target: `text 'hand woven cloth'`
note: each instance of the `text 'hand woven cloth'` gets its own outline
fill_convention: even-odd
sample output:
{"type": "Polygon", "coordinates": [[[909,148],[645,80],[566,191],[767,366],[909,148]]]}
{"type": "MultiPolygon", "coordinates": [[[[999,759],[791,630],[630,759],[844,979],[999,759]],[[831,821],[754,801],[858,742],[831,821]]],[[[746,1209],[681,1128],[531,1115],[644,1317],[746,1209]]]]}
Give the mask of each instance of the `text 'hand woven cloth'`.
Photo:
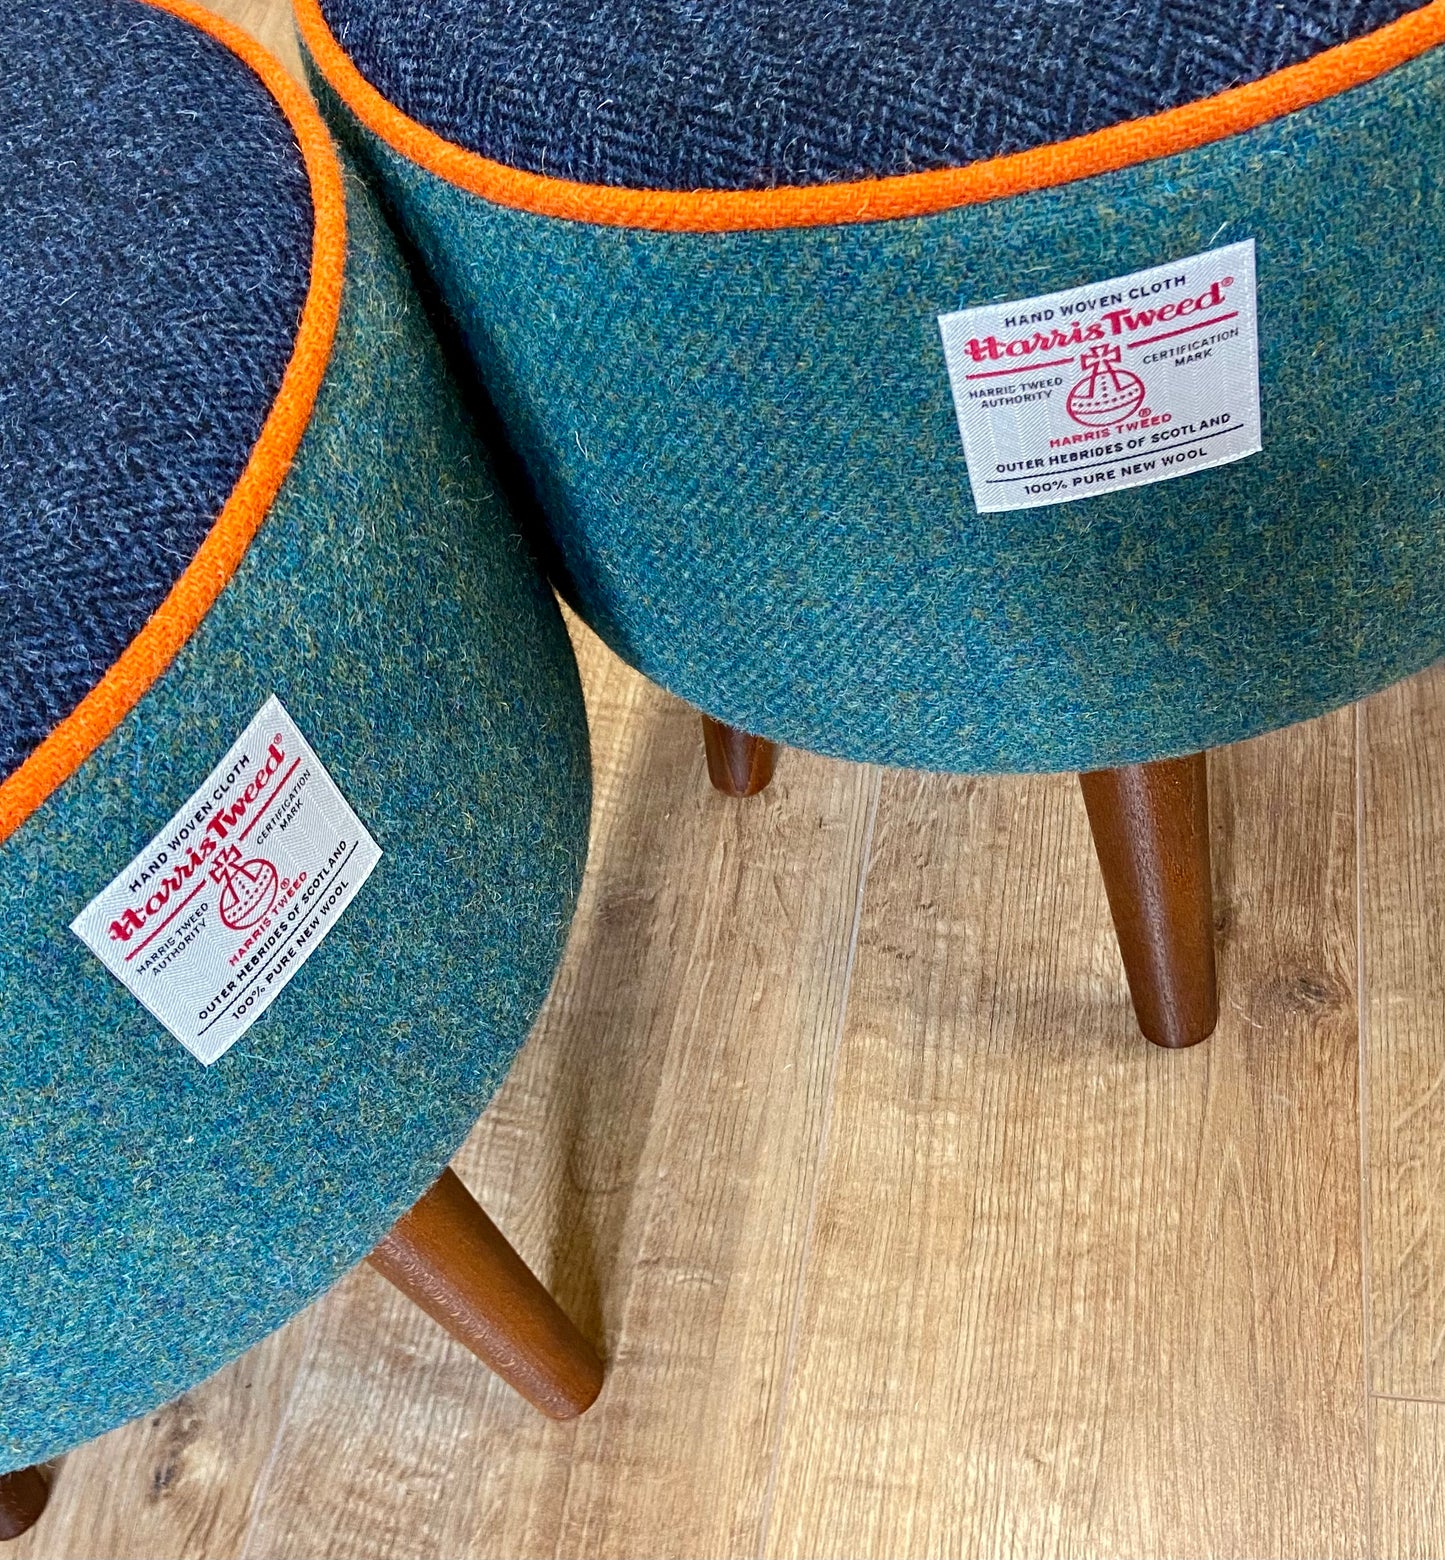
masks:
{"type": "Polygon", "coordinates": [[[324,109],[373,172],[445,296],[548,515],[559,584],[620,655],[713,716],[766,737],[850,758],[959,771],[1093,769],[1199,751],[1329,710],[1423,666],[1445,649],[1445,362],[1438,332],[1445,233],[1445,0],[1303,0],[1128,6],[848,3],[820,8],[626,0],[542,7],[496,0],[296,0],[324,109]]]}

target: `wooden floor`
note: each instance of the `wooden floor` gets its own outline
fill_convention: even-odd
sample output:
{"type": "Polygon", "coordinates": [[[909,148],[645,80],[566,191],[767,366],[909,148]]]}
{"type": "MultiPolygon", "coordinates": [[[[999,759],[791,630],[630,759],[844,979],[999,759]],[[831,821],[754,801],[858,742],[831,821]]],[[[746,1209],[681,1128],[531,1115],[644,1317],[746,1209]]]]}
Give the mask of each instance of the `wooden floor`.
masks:
{"type": "MultiPolygon", "coordinates": [[[[544,1423],[365,1268],[251,1354],[174,1405],[65,1458],[48,1515],[5,1557],[926,1556],[1445,1556],[1445,673],[1435,671],[1339,715],[1214,755],[1212,772],[1223,1019],[1212,1042],[1182,1055],[1152,1050],[1135,1033],[1077,786],[1071,779],[967,779],[884,772],[788,752],[763,798],[728,803],[706,787],[696,718],[578,631],[595,740],[597,789],[591,866],[567,961],[534,1037],[456,1167],[611,1362],[603,1399],[577,1426],[544,1423]]],[[[230,0],[228,11],[296,60],[280,4],[230,0]]]]}

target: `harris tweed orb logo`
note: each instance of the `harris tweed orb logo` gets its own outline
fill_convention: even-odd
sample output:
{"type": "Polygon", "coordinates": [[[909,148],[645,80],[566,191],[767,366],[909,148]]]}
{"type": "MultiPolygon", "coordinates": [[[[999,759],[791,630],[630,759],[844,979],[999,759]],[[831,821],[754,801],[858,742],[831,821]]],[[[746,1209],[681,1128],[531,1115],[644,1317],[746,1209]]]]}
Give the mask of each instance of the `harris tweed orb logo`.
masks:
{"type": "Polygon", "coordinates": [[[261,857],[242,860],[239,849],[229,846],[211,870],[209,877],[220,886],[218,913],[224,925],[233,930],[249,929],[269,913],[278,896],[280,881],[274,864],[261,857]]]}
{"type": "Polygon", "coordinates": [[[1085,375],[1069,391],[1065,404],[1069,415],[1080,424],[1093,427],[1105,427],[1131,418],[1143,405],[1146,394],[1144,383],[1137,375],[1119,365],[1123,351],[1117,346],[1102,345],[1086,350],[1079,359],[1085,375]]]}
{"type": "Polygon", "coordinates": [[[984,305],[939,316],[939,327],[975,505],[983,513],[1045,506],[1153,483],[1242,459],[1261,449],[1254,244],[1252,239],[1131,274],[1025,300],[984,305]]]}

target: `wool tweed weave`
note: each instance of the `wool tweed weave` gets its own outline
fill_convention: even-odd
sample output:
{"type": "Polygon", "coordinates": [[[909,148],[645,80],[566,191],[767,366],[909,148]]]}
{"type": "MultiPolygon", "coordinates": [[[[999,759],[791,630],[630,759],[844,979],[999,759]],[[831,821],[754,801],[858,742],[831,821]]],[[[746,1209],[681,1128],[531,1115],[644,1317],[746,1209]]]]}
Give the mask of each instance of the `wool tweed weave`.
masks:
{"type": "Polygon", "coordinates": [[[547,512],[561,589],[624,659],[714,716],[770,738],[851,759],[961,772],[1089,769],[1198,751],[1321,714],[1421,668],[1445,651],[1445,355],[1437,325],[1445,304],[1445,51],[1436,48],[1355,88],[1219,141],[1070,183],[909,219],[760,231],[662,232],[563,220],[485,201],[398,155],[321,84],[324,107],[371,169],[446,297],[547,512]],[[937,324],[940,313],[1082,286],[1251,237],[1258,248],[1263,452],[1229,466],[1059,506],[981,516],[974,507],[937,324]]]}
{"type": "Polygon", "coordinates": [[[324,17],[363,75],[401,110],[447,139],[511,167],[587,183],[672,190],[760,188],[902,174],[952,166],[1047,144],[1172,107],[1251,81],[1386,24],[1418,4],[1417,0],[1203,0],[1183,6],[1175,0],[984,0],[941,5],[934,0],[834,0],[803,6],[784,0],[321,0],[324,17]]]}
{"type": "Polygon", "coordinates": [[[288,361],[309,279],[312,209],[304,168],[270,93],[240,59],[176,17],[130,0],[20,0],[0,8],[0,57],[25,65],[0,72],[0,296],[0,688],[0,779],[13,770],[98,681],[154,611],[192,557],[237,479],[275,397],[288,361]]]}
{"type": "Polygon", "coordinates": [[[585,852],[590,793],[585,718],[566,632],[504,509],[409,279],[361,184],[348,181],[348,270],[335,348],[305,437],[272,511],[230,582],[178,657],[106,742],[0,848],[0,901],[8,909],[0,975],[0,1470],[38,1462],[183,1392],[295,1314],[365,1255],[440,1172],[503,1077],[546,993],[565,939],[585,852]],[[203,1069],[103,968],[67,928],[73,915],[130,860],[273,693],[279,696],[385,854],[361,892],[263,1018],[215,1065],[203,1069]]]}

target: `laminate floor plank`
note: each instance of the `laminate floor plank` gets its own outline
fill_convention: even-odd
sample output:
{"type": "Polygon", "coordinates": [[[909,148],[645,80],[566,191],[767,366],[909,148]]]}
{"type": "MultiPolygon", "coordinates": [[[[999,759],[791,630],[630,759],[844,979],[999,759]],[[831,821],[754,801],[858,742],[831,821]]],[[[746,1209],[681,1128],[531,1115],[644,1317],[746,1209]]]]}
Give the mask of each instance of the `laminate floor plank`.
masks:
{"type": "Polygon", "coordinates": [[[288,0],[198,0],[204,7],[241,27],[271,52],[276,55],[298,81],[305,81],[300,49],[288,0]]]}
{"type": "Polygon", "coordinates": [[[1377,1392],[1445,1400],[1445,668],[1437,668],[1372,698],[1358,708],[1363,747],[1362,918],[1366,983],[1366,1069],[1371,1383],[1377,1392]]]}
{"type": "Polygon", "coordinates": [[[355,1273],[318,1309],[317,1336],[246,1551],[253,1556],[738,1554],[754,1546],[778,1428],[777,1414],[839,1032],[866,845],[878,792],[878,772],[790,753],[762,797],[730,802],[707,787],[697,715],[628,671],[579,629],[597,755],[593,862],[560,980],[526,1051],[457,1163],[460,1173],[610,1361],[604,1397],[578,1425],[559,1427],[540,1419],[368,1271],[355,1273]]]}
{"type": "Polygon", "coordinates": [[[1362,1372],[1353,717],[1347,713],[1216,754],[1211,762],[1224,1018],[1211,1042],[1182,1054],[1153,1050],[1135,1032],[1077,785],[1071,779],[973,780],[890,774],[882,796],[846,1025],[767,1540],[769,1555],[1355,1555],[1366,1549],[1366,1421],[1362,1372]]]}
{"type": "Polygon", "coordinates": [[[1445,1553],[1445,1403],[1377,1397],[1373,1404],[1373,1446],[1372,1491],[1373,1553],[1382,1560],[1439,1560],[1445,1553]]]}

